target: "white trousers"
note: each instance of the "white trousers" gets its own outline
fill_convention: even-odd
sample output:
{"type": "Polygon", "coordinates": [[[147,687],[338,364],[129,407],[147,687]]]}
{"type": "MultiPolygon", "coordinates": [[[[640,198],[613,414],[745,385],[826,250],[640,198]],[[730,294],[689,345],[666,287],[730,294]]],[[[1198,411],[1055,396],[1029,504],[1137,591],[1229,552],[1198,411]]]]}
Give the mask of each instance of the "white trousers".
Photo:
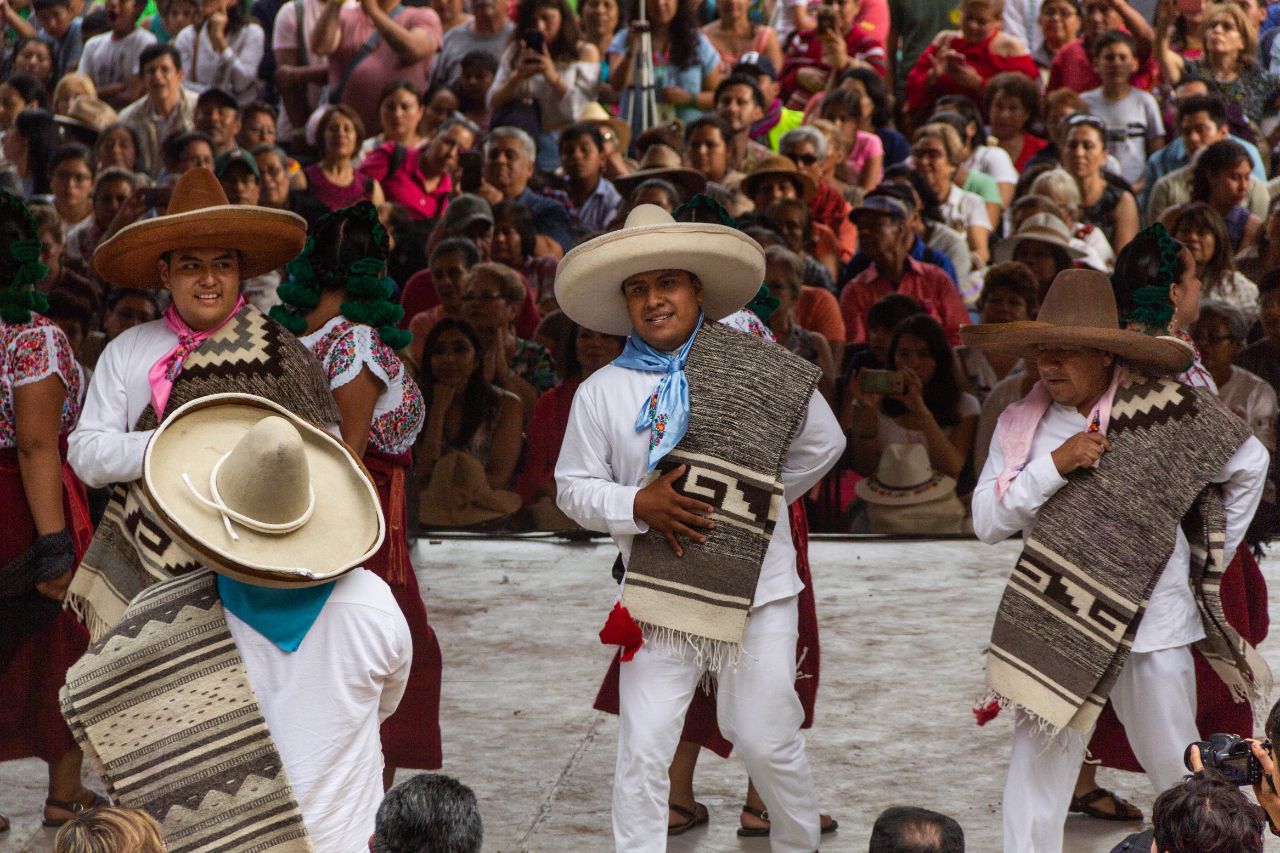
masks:
{"type": "MultiPolygon", "coordinates": [[[[1175,648],[1130,655],[1111,693],[1111,700],[1136,758],[1142,765],[1157,794],[1179,783],[1188,772],[1182,758],[1186,746],[1200,738],[1196,726],[1196,688],[1194,664],[1189,645],[1175,648]]],[[[1011,759],[1003,797],[1004,853],[1060,853],[1063,844],[1064,824],[1089,737],[1068,730],[1052,738],[1039,732],[1030,717],[1019,710],[1016,716],[1011,759]]]]}
{"type": "MultiPolygon", "coordinates": [[[[819,848],[819,808],[801,730],[804,712],[794,689],[798,624],[797,600],[795,596],[753,609],[743,637],[744,653],[737,667],[724,670],[718,675],[717,718],[722,734],[733,743],[769,812],[773,853],[811,853],[819,848]]],[[[667,850],[669,771],[688,708],[703,671],[690,660],[680,661],[643,646],[632,660],[620,666],[620,728],[613,791],[613,825],[616,849],[629,853],[667,850]]]]}

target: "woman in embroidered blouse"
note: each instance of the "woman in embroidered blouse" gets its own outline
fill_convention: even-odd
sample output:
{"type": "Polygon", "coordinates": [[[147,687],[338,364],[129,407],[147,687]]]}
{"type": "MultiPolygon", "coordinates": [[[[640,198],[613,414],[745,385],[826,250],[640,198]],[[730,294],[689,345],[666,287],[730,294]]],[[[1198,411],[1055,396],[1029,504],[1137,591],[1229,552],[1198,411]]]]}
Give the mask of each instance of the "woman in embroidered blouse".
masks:
{"type": "Polygon", "coordinates": [[[747,0],[718,0],[716,7],[717,18],[702,28],[702,32],[715,47],[721,58],[720,73],[727,76],[743,54],[754,51],[771,61],[775,70],[783,68],[783,54],[777,34],[770,26],[753,22],[749,16],[751,3],[747,0]]]}
{"type": "Polygon", "coordinates": [[[487,95],[487,105],[494,114],[516,99],[536,104],[541,132],[538,137],[539,165],[549,171],[559,164],[558,131],[576,121],[588,104],[596,100],[600,81],[600,54],[596,45],[581,38],[576,15],[565,0],[522,0],[519,4],[511,40],[499,60],[499,68],[487,95]],[[524,35],[535,30],[541,33],[543,43],[538,51],[531,48],[524,42],[524,35]]]}
{"type": "MultiPolygon", "coordinates": [[[[48,305],[33,287],[47,272],[37,260],[40,249],[34,220],[16,196],[0,192],[0,360],[0,551],[0,683],[5,684],[5,699],[0,704],[0,754],[6,759],[38,757],[49,765],[49,787],[43,815],[47,825],[60,825],[85,808],[106,803],[81,785],[82,754],[59,712],[58,695],[68,669],[87,649],[88,633],[62,602],[81,555],[92,536],[84,490],[65,462],[65,437],[75,425],[81,405],[81,378],[69,340],[54,323],[37,313],[48,305]]],[[[0,817],[0,832],[9,828],[7,819],[0,817]]]]}
{"type": "MultiPolygon", "coordinates": [[[[722,77],[719,71],[720,53],[697,25],[695,2],[691,0],[643,0],[650,29],[659,119],[663,124],[677,118],[687,123],[695,119],[703,112],[711,110],[714,92],[722,77]]],[[[609,79],[615,90],[621,93],[621,114],[625,116],[631,96],[627,88],[632,71],[631,62],[639,48],[640,32],[628,26],[617,33],[608,49],[609,79]]],[[[630,20],[636,20],[639,0],[629,3],[630,20]]]]}
{"type": "Polygon", "coordinates": [[[349,107],[339,104],[330,107],[319,121],[316,136],[320,140],[321,160],[303,170],[307,190],[332,212],[365,200],[381,205],[385,199],[381,186],[375,179],[360,176],[351,164],[364,129],[357,113],[349,107]]]}
{"type": "Polygon", "coordinates": [[[185,85],[198,90],[217,88],[229,92],[243,105],[259,98],[258,69],[263,57],[265,40],[262,26],[248,16],[247,6],[240,0],[199,0],[199,21],[184,28],[173,41],[181,57],[185,85]]]}
{"type": "Polygon", "coordinates": [[[409,343],[410,333],[394,327],[403,312],[392,299],[395,284],[385,275],[389,239],[372,204],[364,202],[320,218],[302,256],[289,264],[290,279],[278,291],[285,304],[272,309],[271,316],[294,332],[315,357],[327,377],[341,415],[341,438],[362,458],[373,479],[388,524],[385,544],[364,566],[388,583],[408,622],[413,640],[413,663],[405,695],[396,711],[381,727],[385,782],[389,785],[397,767],[432,769],[442,766],[439,729],[440,655],[438,643],[429,625],[407,548],[406,476],[412,463],[412,449],[425,422],[425,407],[421,393],[395,352],[409,343]]]}
{"type": "Polygon", "coordinates": [[[1172,86],[1177,84],[1185,74],[1205,79],[1229,101],[1238,104],[1246,119],[1258,126],[1274,109],[1280,93],[1280,80],[1262,68],[1257,61],[1257,31],[1255,25],[1239,7],[1231,2],[1209,6],[1205,13],[1203,34],[1204,50],[1200,59],[1186,59],[1166,45],[1160,56],[1163,73],[1172,86]]]}

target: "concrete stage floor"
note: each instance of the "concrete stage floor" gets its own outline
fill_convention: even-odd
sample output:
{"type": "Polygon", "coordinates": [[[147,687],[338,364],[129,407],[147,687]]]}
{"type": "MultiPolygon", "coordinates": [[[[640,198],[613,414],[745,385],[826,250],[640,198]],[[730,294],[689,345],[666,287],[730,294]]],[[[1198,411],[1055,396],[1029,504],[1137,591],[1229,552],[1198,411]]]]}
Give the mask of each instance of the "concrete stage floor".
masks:
{"type": "MultiPolygon", "coordinates": [[[[982,654],[1001,589],[1019,547],[1016,541],[992,548],[973,541],[918,542],[818,541],[810,545],[821,627],[822,672],[815,727],[807,735],[822,806],[841,821],[838,833],[824,838],[824,851],[865,851],[873,817],[891,804],[918,804],[954,815],[964,827],[970,852],[991,853],[1000,849],[1000,793],[1008,757],[1009,723],[1003,716],[983,729],[975,726],[969,708],[982,687],[982,654]]],[[[609,573],[616,552],[608,543],[572,544],[552,540],[423,542],[414,551],[418,575],[445,658],[442,719],[447,772],[473,786],[480,800],[488,851],[606,851],[611,849],[609,814],[617,722],[590,707],[611,653],[596,637],[616,590],[609,573]]],[[[735,837],[746,782],[740,764],[705,754],[697,775],[698,798],[711,809],[711,824],[671,841],[671,851],[768,851],[768,842],[735,837]]],[[[31,760],[0,764],[0,810],[13,819],[13,831],[0,837],[0,853],[51,850],[52,831],[38,828],[46,778],[43,764],[31,760]]],[[[1067,852],[1105,853],[1137,825],[1105,823],[1074,816],[1068,820],[1067,852]]],[[[1150,812],[1152,796],[1144,776],[1103,770],[1099,780],[1150,812]]],[[[1280,590],[1280,558],[1262,564],[1271,587],[1280,590]]],[[[1274,670],[1280,673],[1280,642],[1262,647],[1274,670]]],[[[1268,851],[1280,851],[1280,839],[1269,839],[1268,851]]]]}

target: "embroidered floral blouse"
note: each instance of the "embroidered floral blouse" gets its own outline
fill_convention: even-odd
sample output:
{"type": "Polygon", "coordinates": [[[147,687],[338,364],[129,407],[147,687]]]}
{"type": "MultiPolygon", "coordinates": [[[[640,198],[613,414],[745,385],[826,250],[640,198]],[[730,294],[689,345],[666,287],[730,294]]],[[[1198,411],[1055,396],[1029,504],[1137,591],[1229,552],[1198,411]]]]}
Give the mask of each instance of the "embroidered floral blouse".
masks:
{"type": "Polygon", "coordinates": [[[366,325],[354,323],[339,314],[315,332],[299,339],[319,361],[329,380],[331,389],[336,390],[358,376],[362,369],[367,368],[385,386],[375,405],[368,444],[372,449],[390,454],[404,453],[411,448],[425,422],[425,408],[419,387],[406,375],[403,364],[393,351],[378,338],[375,330],[366,325]]]}
{"type": "Polygon", "coordinates": [[[33,315],[29,324],[9,325],[0,321],[0,448],[16,447],[16,423],[14,407],[14,392],[16,388],[56,375],[61,379],[67,391],[59,424],[59,434],[65,435],[73,429],[79,416],[82,402],[82,379],[70,344],[62,330],[51,321],[39,315],[33,315]]]}

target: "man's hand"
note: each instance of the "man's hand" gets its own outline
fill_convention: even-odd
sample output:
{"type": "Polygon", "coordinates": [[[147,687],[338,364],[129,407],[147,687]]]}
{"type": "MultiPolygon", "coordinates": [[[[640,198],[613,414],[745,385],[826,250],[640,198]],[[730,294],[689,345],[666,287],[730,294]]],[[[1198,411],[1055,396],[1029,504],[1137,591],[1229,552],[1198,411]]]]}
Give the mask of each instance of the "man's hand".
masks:
{"type": "Polygon", "coordinates": [[[645,522],[667,540],[677,557],[682,557],[685,552],[676,536],[683,536],[699,543],[705,542],[706,537],[698,530],[708,530],[714,528],[715,522],[705,517],[715,510],[711,505],[693,498],[682,496],[673,487],[673,482],[685,473],[688,466],[681,464],[638,491],[635,497],[633,512],[635,517],[645,522]]]}
{"type": "Polygon", "coordinates": [[[1051,455],[1059,474],[1064,477],[1071,472],[1080,468],[1092,467],[1101,457],[1104,452],[1112,449],[1109,441],[1102,433],[1081,432],[1071,437],[1056,450],[1051,455]]]}

